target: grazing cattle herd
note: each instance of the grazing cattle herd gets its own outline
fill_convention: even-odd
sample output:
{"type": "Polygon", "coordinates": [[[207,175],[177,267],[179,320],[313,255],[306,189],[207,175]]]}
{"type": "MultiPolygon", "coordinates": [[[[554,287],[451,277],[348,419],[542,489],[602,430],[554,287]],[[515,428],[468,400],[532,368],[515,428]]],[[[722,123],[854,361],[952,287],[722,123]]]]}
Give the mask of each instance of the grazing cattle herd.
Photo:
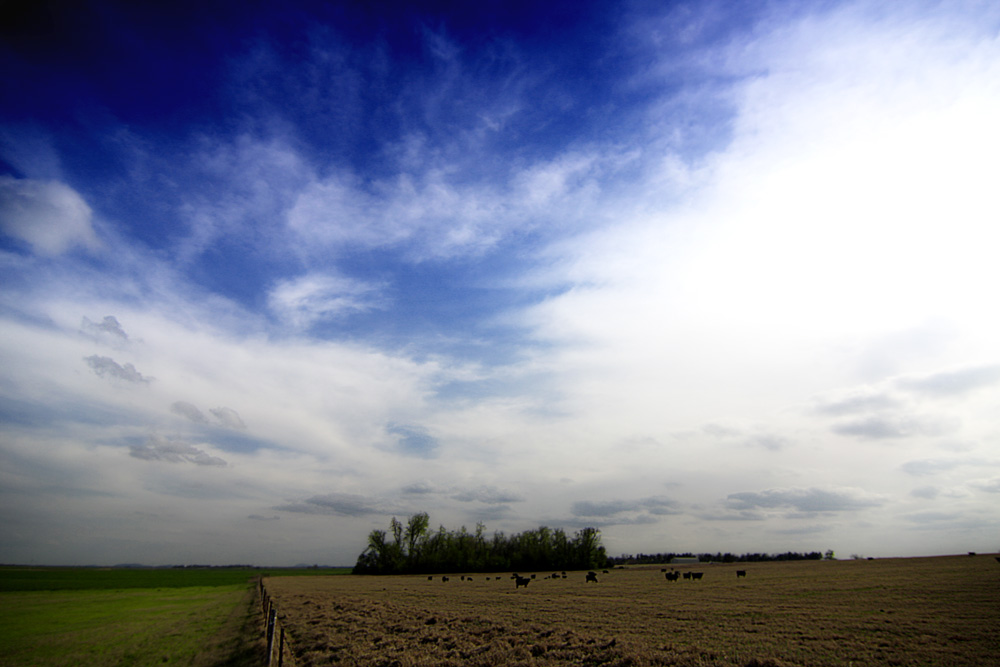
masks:
{"type": "MultiPolygon", "coordinates": [[[[704,572],[688,571],[682,572],[678,570],[662,568],[660,572],[664,574],[665,580],[671,582],[676,582],[682,579],[695,581],[703,579],[704,572]]],[[[515,583],[515,588],[527,587],[530,582],[535,579],[537,575],[522,576],[516,572],[509,576],[515,583]]],[[[589,571],[585,576],[585,583],[599,583],[597,571],[589,571]]],[[[564,571],[547,575],[542,579],[568,579],[568,574],[564,571]]],[[[736,570],[736,578],[746,578],[747,570],[736,570]]],[[[473,577],[465,575],[460,575],[460,581],[473,581],[473,577]]],[[[501,576],[485,577],[485,581],[502,580],[501,576]]],[[[442,582],[449,582],[449,576],[441,576],[442,582]]],[[[428,581],[434,580],[434,576],[428,576],[428,581]]],[[[609,570],[603,570],[603,574],[608,574],[609,570]]],[[[1000,562],[1000,557],[996,558],[1000,562]]]]}

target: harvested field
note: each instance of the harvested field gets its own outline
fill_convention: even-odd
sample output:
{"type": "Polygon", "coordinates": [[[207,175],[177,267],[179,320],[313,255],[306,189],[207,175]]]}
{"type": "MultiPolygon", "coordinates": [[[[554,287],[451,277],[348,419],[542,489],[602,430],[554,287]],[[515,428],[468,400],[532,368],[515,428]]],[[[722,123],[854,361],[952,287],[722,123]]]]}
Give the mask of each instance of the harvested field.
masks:
{"type": "Polygon", "coordinates": [[[1000,566],[991,555],[859,561],[818,561],[687,566],[677,570],[705,572],[702,580],[667,581],[659,567],[635,567],[598,574],[599,583],[585,583],[585,572],[570,572],[567,578],[546,579],[542,572],[527,587],[517,588],[509,573],[472,576],[472,581],[462,581],[457,573],[445,584],[439,576],[271,578],[264,582],[276,605],[298,665],[533,665],[811,666],[883,665],[902,666],[1000,666],[1000,566]],[[747,571],[746,578],[736,578],[737,569],[747,571]]]}

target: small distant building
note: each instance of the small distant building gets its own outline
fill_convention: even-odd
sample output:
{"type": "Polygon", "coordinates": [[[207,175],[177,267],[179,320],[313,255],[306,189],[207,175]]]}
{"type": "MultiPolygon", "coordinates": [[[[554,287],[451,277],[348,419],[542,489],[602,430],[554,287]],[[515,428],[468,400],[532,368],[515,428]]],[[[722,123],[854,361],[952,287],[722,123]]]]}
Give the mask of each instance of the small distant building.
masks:
{"type": "Polygon", "coordinates": [[[699,562],[698,557],[673,557],[670,561],[670,565],[683,565],[698,564],[699,562]]]}

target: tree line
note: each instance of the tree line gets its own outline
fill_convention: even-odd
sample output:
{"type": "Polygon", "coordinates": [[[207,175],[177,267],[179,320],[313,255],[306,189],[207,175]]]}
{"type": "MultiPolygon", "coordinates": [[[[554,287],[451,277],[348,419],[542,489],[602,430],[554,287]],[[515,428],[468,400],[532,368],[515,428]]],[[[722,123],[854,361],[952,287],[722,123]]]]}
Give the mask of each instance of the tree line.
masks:
{"type": "Polygon", "coordinates": [[[819,552],[800,553],[796,552],[786,552],[777,554],[759,553],[748,553],[740,555],[729,553],[703,553],[695,554],[691,552],[680,553],[628,554],[609,558],[609,562],[614,565],[667,564],[675,557],[691,558],[697,557],[700,562],[720,562],[724,563],[745,562],[788,561],[834,559],[833,550],[827,551],[825,555],[819,552]]]}
{"type": "Polygon", "coordinates": [[[570,537],[562,528],[552,529],[545,526],[508,536],[501,531],[486,535],[485,527],[480,521],[472,533],[463,526],[458,530],[449,530],[442,526],[436,531],[429,530],[429,515],[422,512],[410,516],[405,524],[393,517],[388,531],[376,529],[369,534],[367,547],[359,556],[353,570],[354,574],[427,574],[457,572],[530,571],[598,569],[608,566],[608,558],[601,542],[600,531],[595,528],[583,528],[570,537]]]}

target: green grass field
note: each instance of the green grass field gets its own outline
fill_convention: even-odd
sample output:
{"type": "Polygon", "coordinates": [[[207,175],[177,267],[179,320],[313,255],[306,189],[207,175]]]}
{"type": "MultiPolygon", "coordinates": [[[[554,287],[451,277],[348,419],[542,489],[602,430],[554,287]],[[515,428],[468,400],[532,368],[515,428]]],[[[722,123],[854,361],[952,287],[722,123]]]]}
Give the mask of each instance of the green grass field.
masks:
{"type": "Polygon", "coordinates": [[[220,658],[225,657],[222,647],[212,645],[232,614],[247,596],[247,585],[180,588],[30,592],[4,593],[0,610],[0,621],[5,629],[0,638],[0,665],[185,665],[200,664],[197,659],[208,651],[220,658]]]}
{"type": "MultiPolygon", "coordinates": [[[[255,616],[253,579],[269,571],[250,568],[203,568],[147,569],[2,567],[0,577],[0,666],[151,665],[227,665],[234,667],[259,664],[259,629],[255,616]]],[[[309,568],[300,570],[270,570],[285,575],[339,574],[350,570],[309,568]]]]}
{"type": "Polygon", "coordinates": [[[271,574],[283,576],[341,574],[350,572],[350,568],[279,568],[275,569],[257,568],[99,568],[0,566],[0,592],[60,590],[104,590],[142,588],[173,588],[243,584],[255,577],[271,574]]]}

